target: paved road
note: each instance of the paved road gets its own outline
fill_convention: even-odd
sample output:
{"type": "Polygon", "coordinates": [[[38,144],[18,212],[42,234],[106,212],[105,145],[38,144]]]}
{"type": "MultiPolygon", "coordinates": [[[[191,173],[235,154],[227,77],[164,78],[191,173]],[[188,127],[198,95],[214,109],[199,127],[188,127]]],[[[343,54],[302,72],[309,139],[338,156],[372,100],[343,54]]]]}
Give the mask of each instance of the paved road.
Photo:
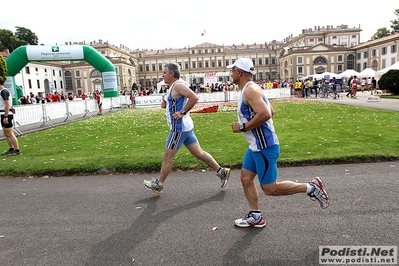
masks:
{"type": "MultiPolygon", "coordinates": [[[[159,196],[143,188],[141,180],[153,177],[149,174],[139,175],[85,176],[24,179],[0,179],[0,266],[39,265],[158,265],[282,265],[286,266],[319,265],[318,248],[324,245],[372,246],[379,245],[398,246],[399,210],[399,199],[397,192],[399,185],[399,162],[279,168],[280,179],[307,182],[312,176],[319,176],[324,180],[331,199],[331,206],[325,211],[303,194],[283,197],[269,197],[261,194],[262,209],[268,224],[264,229],[238,228],[233,225],[234,219],[243,217],[248,210],[239,179],[239,171],[233,171],[229,185],[223,191],[219,187],[219,182],[212,172],[173,173],[169,176],[163,195],[159,196]]],[[[399,111],[397,101],[382,99],[378,102],[367,102],[366,95],[357,99],[317,99],[321,101],[332,101],[339,104],[354,104],[369,107],[399,111]]]]}
{"type": "Polygon", "coordinates": [[[399,222],[398,172],[399,162],[385,162],[372,164],[354,164],[280,168],[279,179],[306,182],[313,176],[321,176],[331,199],[331,206],[324,210],[303,194],[279,197],[260,196],[262,209],[267,221],[266,228],[238,228],[233,225],[234,219],[243,217],[248,210],[239,179],[239,171],[233,171],[228,186],[222,191],[213,172],[172,173],[169,177],[161,196],[145,189],[142,185],[142,180],[153,175],[123,175],[19,179],[0,179],[0,266],[36,265],[93,265],[97,266],[122,265],[280,265],[284,266],[319,265],[318,246],[330,245],[369,246],[384,245],[397,247],[399,222]],[[218,230],[208,230],[214,227],[218,230]]]}

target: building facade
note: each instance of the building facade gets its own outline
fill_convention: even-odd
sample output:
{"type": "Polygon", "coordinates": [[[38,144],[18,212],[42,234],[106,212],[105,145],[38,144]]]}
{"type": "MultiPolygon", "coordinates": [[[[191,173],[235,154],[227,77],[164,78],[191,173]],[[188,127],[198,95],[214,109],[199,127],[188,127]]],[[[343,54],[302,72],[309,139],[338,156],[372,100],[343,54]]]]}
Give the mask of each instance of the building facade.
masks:
{"type": "MultiPolygon", "coordinates": [[[[289,36],[281,42],[275,41],[259,44],[245,44],[221,45],[206,42],[193,47],[175,48],[160,50],[132,50],[122,45],[118,47],[101,40],[88,43],[113,63],[116,68],[119,91],[131,90],[135,84],[140,88],[155,89],[162,80],[163,65],[170,62],[177,62],[181,67],[182,78],[189,84],[231,83],[231,75],[226,67],[241,57],[251,58],[258,73],[254,77],[255,82],[262,82],[267,79],[292,82],[307,76],[328,72],[339,74],[348,69],[353,69],[360,72],[366,68],[371,68],[376,71],[392,65],[399,60],[398,46],[399,38],[399,33],[364,43],[360,43],[361,29],[356,27],[351,28],[346,25],[335,26],[327,26],[304,29],[297,37],[289,36]]],[[[54,90],[59,92],[63,90],[68,94],[79,95],[85,92],[91,92],[102,89],[101,73],[88,63],[82,60],[70,62],[52,62],[30,63],[15,77],[17,85],[21,87],[26,95],[32,92],[36,94],[42,92],[47,93],[54,90]]],[[[67,43],[64,45],[86,44],[87,43],[67,43]]]]}

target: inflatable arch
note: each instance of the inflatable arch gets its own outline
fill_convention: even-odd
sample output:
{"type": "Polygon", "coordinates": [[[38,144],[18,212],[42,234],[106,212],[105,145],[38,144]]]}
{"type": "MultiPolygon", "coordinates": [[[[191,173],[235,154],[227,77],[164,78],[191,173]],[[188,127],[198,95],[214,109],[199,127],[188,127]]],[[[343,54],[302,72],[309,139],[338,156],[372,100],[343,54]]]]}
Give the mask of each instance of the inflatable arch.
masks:
{"type": "Polygon", "coordinates": [[[113,64],[104,56],[91,46],[82,45],[58,46],[29,45],[27,46],[20,46],[9,55],[5,60],[8,68],[7,79],[5,83],[5,87],[10,90],[13,96],[13,105],[18,105],[19,94],[17,90],[20,87],[16,86],[14,76],[27,64],[31,61],[39,62],[42,61],[69,61],[84,60],[102,73],[102,86],[104,94],[104,97],[115,97],[119,96],[116,70],[113,64]]]}

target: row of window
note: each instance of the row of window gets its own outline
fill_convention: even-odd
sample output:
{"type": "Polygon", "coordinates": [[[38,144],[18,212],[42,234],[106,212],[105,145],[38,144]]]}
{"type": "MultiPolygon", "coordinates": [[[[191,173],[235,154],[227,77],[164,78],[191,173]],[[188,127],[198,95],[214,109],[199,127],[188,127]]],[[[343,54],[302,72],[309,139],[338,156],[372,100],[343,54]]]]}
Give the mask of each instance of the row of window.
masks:
{"type": "MultiPolygon", "coordinates": [[[[213,68],[219,67],[223,67],[222,62],[222,60],[218,60],[216,65],[215,61],[210,62],[208,61],[202,62],[198,62],[198,68],[197,66],[197,62],[191,62],[191,67],[193,69],[200,68],[200,69],[205,67],[206,68],[212,67],[213,68]]],[[[162,71],[163,69],[163,64],[158,64],[158,69],[156,69],[156,64],[152,64],[151,67],[151,71],[162,71]]],[[[265,65],[269,65],[269,58],[265,58],[265,59],[260,58],[259,60],[258,58],[258,66],[263,65],[263,62],[265,62],[265,65]]],[[[182,69],[187,69],[191,68],[189,67],[189,62],[185,62],[184,64],[184,68],[183,67],[181,62],[178,63],[182,69]]],[[[145,65],[145,71],[148,72],[150,71],[150,65],[145,65]]],[[[277,59],[273,58],[271,60],[271,64],[276,64],[276,60],[277,59]]],[[[139,70],[140,72],[144,72],[144,70],[143,66],[139,66],[139,70]]],[[[225,66],[228,66],[230,61],[226,59],[225,66]]],[[[256,64],[255,59],[252,59],[254,65],[256,64]]],[[[235,60],[232,60],[233,64],[235,60]]]]}
{"type": "MultiPolygon", "coordinates": [[[[32,81],[31,79],[27,79],[28,84],[28,88],[31,89],[33,89],[32,81]]],[[[40,80],[36,80],[36,88],[34,89],[40,89],[41,87],[41,85],[40,80]]],[[[56,90],[57,88],[57,81],[55,80],[53,81],[54,87],[56,90]]],[[[60,82],[60,88],[62,88],[62,81],[58,81],[60,82]]]]}
{"type": "MultiPolygon", "coordinates": [[[[30,74],[30,67],[28,66],[25,67],[25,72],[26,74],[30,74]]],[[[56,72],[53,68],[52,72],[53,76],[56,76],[56,72]]],[[[39,68],[37,67],[35,67],[35,72],[37,73],[39,72],[39,68]]],[[[58,71],[59,76],[62,77],[62,71],[60,70],[58,71]]],[[[47,69],[45,68],[43,69],[45,73],[47,73],[47,69]]]]}
{"type": "MultiPolygon", "coordinates": [[[[391,53],[396,53],[397,51],[397,44],[395,44],[390,47],[391,53]]],[[[381,49],[381,53],[382,55],[386,55],[387,53],[387,47],[382,47],[381,49]]],[[[368,58],[369,56],[368,50],[363,53],[363,58],[368,58]]],[[[374,49],[371,51],[372,57],[374,57],[376,56],[376,49],[374,49]]],[[[361,59],[361,55],[362,53],[357,53],[357,58],[358,60],[361,59]]]]}

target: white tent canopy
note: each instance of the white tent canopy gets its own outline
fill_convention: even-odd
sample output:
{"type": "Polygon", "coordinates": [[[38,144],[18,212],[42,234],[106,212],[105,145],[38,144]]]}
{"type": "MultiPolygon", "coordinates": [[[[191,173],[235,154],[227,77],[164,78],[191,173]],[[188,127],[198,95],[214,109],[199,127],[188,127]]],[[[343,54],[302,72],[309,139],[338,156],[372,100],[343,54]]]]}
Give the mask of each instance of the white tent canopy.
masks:
{"type": "Polygon", "coordinates": [[[370,68],[368,68],[364,69],[364,70],[360,72],[358,76],[363,77],[375,77],[376,73],[376,71],[370,68]]]}
{"type": "Polygon", "coordinates": [[[381,76],[387,72],[392,69],[396,69],[395,70],[399,69],[399,61],[396,62],[396,63],[390,66],[380,70],[376,71],[376,75],[380,77],[381,76]]]}
{"type": "Polygon", "coordinates": [[[354,75],[359,76],[360,73],[352,69],[348,69],[343,72],[339,74],[342,77],[347,77],[354,76],[356,76],[354,75]]]}

